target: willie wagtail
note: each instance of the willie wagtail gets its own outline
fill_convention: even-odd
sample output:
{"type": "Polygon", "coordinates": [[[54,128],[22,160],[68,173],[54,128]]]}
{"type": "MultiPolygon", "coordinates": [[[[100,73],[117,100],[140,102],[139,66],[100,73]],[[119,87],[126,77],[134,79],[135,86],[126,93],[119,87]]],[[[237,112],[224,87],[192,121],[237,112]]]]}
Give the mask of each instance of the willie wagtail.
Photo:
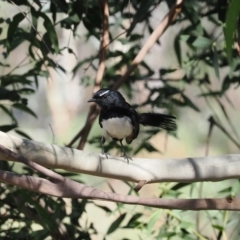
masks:
{"type": "Polygon", "coordinates": [[[116,141],[120,142],[123,153],[123,157],[129,161],[130,157],[128,157],[125,151],[123,146],[122,141],[125,137],[127,143],[130,144],[138,136],[139,132],[139,124],[146,126],[160,127],[168,131],[172,131],[176,130],[175,117],[168,115],[156,113],[137,113],[131,105],[125,101],[124,97],[117,91],[105,88],[103,88],[96,92],[93,96],[88,102],[94,102],[98,104],[101,109],[99,119],[99,124],[103,129],[103,133],[101,141],[102,149],[102,154],[108,155],[104,151],[104,147],[105,139],[109,137],[116,141]]]}

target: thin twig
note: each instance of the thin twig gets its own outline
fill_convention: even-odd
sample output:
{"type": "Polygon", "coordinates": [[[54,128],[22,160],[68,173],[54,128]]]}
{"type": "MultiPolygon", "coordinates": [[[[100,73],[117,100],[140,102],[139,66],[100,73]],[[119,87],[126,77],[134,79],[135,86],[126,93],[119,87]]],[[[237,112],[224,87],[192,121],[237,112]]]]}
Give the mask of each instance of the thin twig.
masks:
{"type": "Polygon", "coordinates": [[[164,18],[158,26],[152,33],[133,61],[128,69],[125,73],[114,85],[113,89],[118,89],[128,78],[138,65],[144,58],[149,50],[162,35],[165,31],[176,18],[181,11],[182,4],[183,0],[178,0],[176,4],[171,8],[169,12],[164,18]]]}
{"type": "MultiPolygon", "coordinates": [[[[22,65],[25,61],[26,60],[27,60],[29,56],[27,54],[14,68],[9,71],[6,75],[9,75],[14,71],[22,66],[22,65]]],[[[27,64],[29,64],[28,62],[27,64]]]]}
{"type": "Polygon", "coordinates": [[[138,192],[140,191],[138,190],[142,190],[141,189],[146,183],[146,181],[144,180],[139,181],[138,183],[134,188],[135,191],[138,192]]]}
{"type": "MultiPolygon", "coordinates": [[[[106,48],[114,41],[122,35],[126,33],[128,31],[127,30],[123,31],[123,32],[119,34],[110,41],[109,42],[109,43],[102,48],[101,48],[96,57],[100,57],[99,56],[101,52],[102,51],[106,48]]],[[[86,68],[84,68],[84,73],[86,73],[86,72],[92,64],[93,60],[94,62],[95,57],[93,57],[86,68]]]]}
{"type": "MultiPolygon", "coordinates": [[[[102,29],[102,33],[100,49],[99,58],[99,64],[93,91],[94,93],[100,89],[105,70],[106,66],[106,57],[108,48],[105,46],[108,46],[109,42],[109,29],[108,31],[109,25],[109,21],[108,23],[109,15],[109,10],[107,0],[99,0],[100,7],[102,11],[103,18],[102,29]]],[[[95,104],[92,104],[91,108],[90,106],[90,111],[80,140],[79,144],[77,148],[79,149],[83,149],[85,145],[88,136],[94,122],[97,117],[99,112],[95,104]]]]}

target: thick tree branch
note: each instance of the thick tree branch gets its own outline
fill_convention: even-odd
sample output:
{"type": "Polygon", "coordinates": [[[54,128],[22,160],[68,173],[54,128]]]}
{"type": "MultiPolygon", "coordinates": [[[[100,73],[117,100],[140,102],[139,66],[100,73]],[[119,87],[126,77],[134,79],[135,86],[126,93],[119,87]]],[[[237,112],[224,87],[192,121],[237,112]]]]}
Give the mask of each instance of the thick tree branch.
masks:
{"type": "Polygon", "coordinates": [[[140,205],[159,208],[171,209],[194,210],[240,210],[240,198],[232,198],[206,199],[173,199],[151,198],[142,198],[134,196],[130,196],[122,195],[114,193],[101,191],[70,180],[65,181],[61,184],[57,184],[53,183],[46,179],[29,176],[26,176],[0,170],[0,181],[10,184],[32,191],[49,195],[58,197],[71,198],[77,198],[97,200],[102,200],[115,202],[129,204],[140,205]]]}
{"type": "Polygon", "coordinates": [[[5,148],[6,147],[1,146],[1,152],[11,158],[16,158],[16,160],[21,161],[30,166],[34,166],[34,169],[40,169],[40,171],[50,178],[55,177],[52,181],[38,177],[26,176],[0,170],[0,180],[3,182],[27,189],[36,192],[42,193],[53,196],[71,198],[77,198],[99,200],[104,200],[121,203],[147,206],[159,208],[164,208],[188,210],[211,210],[215,209],[222,210],[240,210],[240,199],[236,198],[208,199],[172,199],[150,198],[142,198],[134,196],[127,196],[114,193],[108,193],[82,184],[63,177],[47,169],[45,170],[36,163],[32,165],[32,163],[24,157],[5,148]]]}
{"type": "MultiPolygon", "coordinates": [[[[134,158],[133,161],[128,162],[120,157],[109,156],[108,160],[105,157],[98,154],[84,152],[80,150],[71,149],[50,144],[42,143],[14,137],[0,131],[0,144],[17,154],[19,154],[29,160],[49,168],[60,168],[68,171],[81,173],[104,177],[130,181],[139,183],[141,181],[145,181],[146,183],[163,182],[188,182],[211,181],[219,181],[233,178],[237,179],[240,178],[240,155],[235,154],[222,156],[201,158],[167,159],[146,159],[134,158]]],[[[44,174],[47,174],[47,170],[36,165],[27,163],[23,161],[27,165],[44,174]]],[[[11,161],[16,161],[15,157],[10,157],[0,151],[0,159],[11,161]]],[[[49,175],[59,181],[62,181],[62,177],[59,175],[49,175]]]]}

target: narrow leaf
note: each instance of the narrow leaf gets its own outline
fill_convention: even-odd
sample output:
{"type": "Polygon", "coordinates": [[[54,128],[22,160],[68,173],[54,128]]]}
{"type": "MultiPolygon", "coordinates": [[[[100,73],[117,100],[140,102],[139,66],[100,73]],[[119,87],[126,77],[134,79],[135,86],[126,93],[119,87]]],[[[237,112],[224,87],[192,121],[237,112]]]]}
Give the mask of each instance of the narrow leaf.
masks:
{"type": "MultiPolygon", "coordinates": [[[[18,27],[19,23],[24,19],[24,15],[21,13],[17,13],[19,14],[16,14],[13,18],[12,22],[9,25],[8,31],[7,33],[7,37],[8,41],[12,41],[13,37],[15,32],[18,27]]],[[[10,48],[10,43],[8,43],[8,51],[10,48]]]]}
{"type": "Polygon", "coordinates": [[[36,118],[37,118],[37,116],[33,111],[23,104],[18,103],[14,103],[16,104],[13,104],[13,107],[23,111],[27,113],[28,113],[36,118]]]}
{"type": "Polygon", "coordinates": [[[206,48],[211,46],[212,42],[211,40],[205,37],[200,36],[198,37],[192,42],[192,46],[199,48],[206,48]]]}
{"type": "Polygon", "coordinates": [[[120,225],[124,219],[126,215],[126,213],[125,213],[123,214],[122,214],[112,223],[107,232],[107,234],[110,234],[119,228],[120,225]]]}
{"type": "Polygon", "coordinates": [[[3,105],[1,104],[0,103],[0,108],[15,122],[17,122],[11,111],[3,105]]]}
{"type": "Polygon", "coordinates": [[[232,61],[232,47],[234,39],[233,39],[237,24],[237,20],[239,16],[240,8],[240,1],[238,0],[231,0],[228,9],[226,19],[226,28],[224,32],[225,36],[226,46],[226,51],[228,59],[231,64],[232,61]]]}
{"type": "Polygon", "coordinates": [[[138,225],[140,221],[138,221],[139,219],[142,215],[142,213],[137,213],[133,215],[125,227],[124,225],[124,228],[134,228],[138,225]]]}
{"type": "Polygon", "coordinates": [[[30,140],[32,140],[32,138],[27,134],[20,130],[16,129],[15,128],[15,132],[19,134],[21,136],[30,140]]]}
{"type": "Polygon", "coordinates": [[[7,132],[17,127],[17,124],[13,124],[9,125],[4,125],[0,126],[0,131],[5,132],[7,132]]]}
{"type": "Polygon", "coordinates": [[[213,46],[213,65],[216,76],[218,79],[219,81],[220,79],[220,74],[218,60],[218,53],[216,47],[217,46],[213,46]]]}

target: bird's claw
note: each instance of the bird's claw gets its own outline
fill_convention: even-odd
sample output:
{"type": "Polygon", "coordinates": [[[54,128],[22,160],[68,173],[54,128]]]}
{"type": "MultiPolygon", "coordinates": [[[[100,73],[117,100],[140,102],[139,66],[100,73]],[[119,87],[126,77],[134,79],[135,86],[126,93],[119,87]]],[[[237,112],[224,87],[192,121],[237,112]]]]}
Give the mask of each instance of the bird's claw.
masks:
{"type": "Polygon", "coordinates": [[[104,151],[103,149],[101,152],[102,155],[106,155],[105,156],[108,160],[108,156],[110,156],[110,154],[105,152],[104,151]]]}
{"type": "Polygon", "coordinates": [[[128,163],[130,162],[128,161],[133,159],[130,157],[124,152],[122,156],[125,160],[126,159],[128,163]]]}

